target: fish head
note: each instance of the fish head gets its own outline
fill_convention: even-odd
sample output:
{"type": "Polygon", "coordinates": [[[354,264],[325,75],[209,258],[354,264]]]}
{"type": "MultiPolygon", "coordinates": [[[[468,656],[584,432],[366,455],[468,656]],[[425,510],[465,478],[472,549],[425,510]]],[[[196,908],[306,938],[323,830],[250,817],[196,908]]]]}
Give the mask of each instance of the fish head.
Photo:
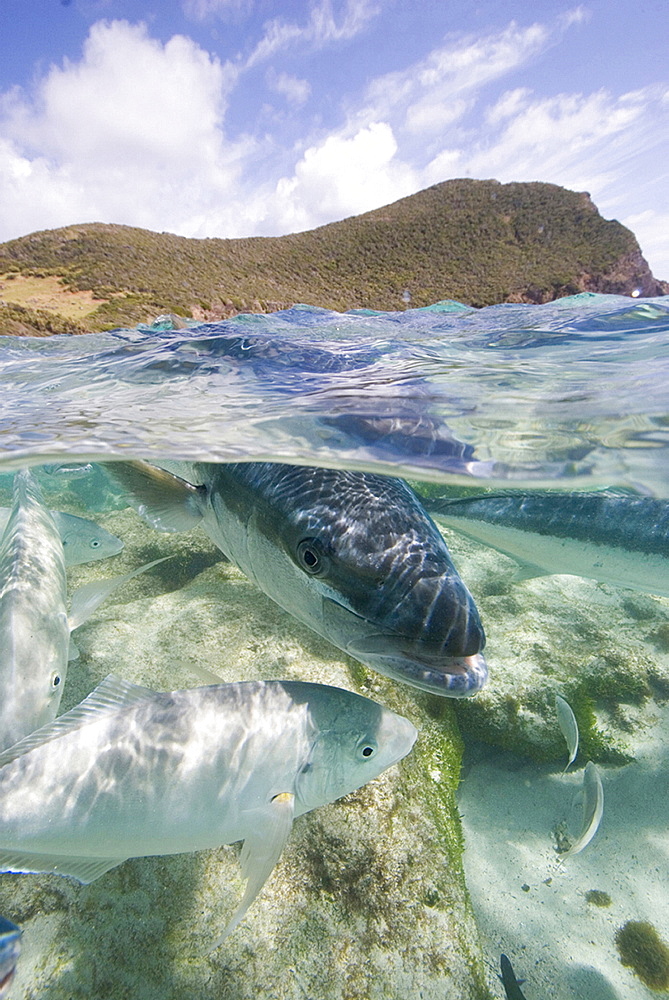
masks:
{"type": "Polygon", "coordinates": [[[434,693],[449,696],[473,695],[486,681],[487,669],[481,652],[486,640],[475,602],[453,564],[444,539],[409,487],[400,480],[365,474],[340,473],[337,488],[296,508],[281,534],[280,541],[293,564],[300,588],[320,597],[319,624],[307,621],[321,634],[367,666],[393,678],[434,693]]]}
{"type": "Polygon", "coordinates": [[[123,541],[93,521],[73,515],[58,512],[54,512],[54,519],[61,538],[66,564],[72,566],[110,557],[119,553],[124,547],[123,541]]]}
{"type": "Polygon", "coordinates": [[[307,701],[312,736],[309,755],[298,774],[295,790],[297,815],[332,801],[355,790],[382,773],[409,753],[417,737],[417,730],[410,721],[367,698],[345,690],[324,685],[295,682],[281,682],[295,702],[307,701]]]}
{"type": "Polygon", "coordinates": [[[13,632],[11,637],[12,669],[4,672],[0,678],[0,749],[7,748],[53,720],[58,712],[64,688],[68,663],[69,625],[65,611],[56,613],[38,623],[23,609],[17,610],[12,619],[13,632]]]}

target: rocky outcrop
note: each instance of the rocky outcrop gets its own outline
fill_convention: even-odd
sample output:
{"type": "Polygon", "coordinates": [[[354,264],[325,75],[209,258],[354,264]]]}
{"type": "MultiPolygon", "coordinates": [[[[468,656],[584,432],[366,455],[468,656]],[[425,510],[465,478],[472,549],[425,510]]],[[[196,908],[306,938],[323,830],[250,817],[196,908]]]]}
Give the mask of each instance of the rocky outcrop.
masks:
{"type": "Polygon", "coordinates": [[[655,278],[640,249],[638,248],[623,255],[609,270],[600,274],[582,273],[580,290],[608,294],[620,294],[634,296],[651,297],[669,294],[669,283],[655,278]]]}

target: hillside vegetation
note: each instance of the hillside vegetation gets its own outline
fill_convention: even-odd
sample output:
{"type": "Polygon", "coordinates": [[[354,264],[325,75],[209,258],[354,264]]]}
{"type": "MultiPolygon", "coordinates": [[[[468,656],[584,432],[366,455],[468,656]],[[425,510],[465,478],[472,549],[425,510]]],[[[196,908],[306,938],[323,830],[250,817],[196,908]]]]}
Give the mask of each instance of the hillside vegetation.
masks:
{"type": "Polygon", "coordinates": [[[33,319],[44,325],[44,314],[54,316],[52,332],[95,330],[144,322],[166,312],[203,319],[220,318],[241,311],[267,311],[301,302],[339,310],[363,307],[382,310],[403,308],[402,293],[409,291],[413,308],[451,297],[476,307],[506,301],[542,302],[580,291],[662,294],[666,286],[654,279],[631,231],[615,221],[604,221],[588,196],[545,183],[500,184],[495,181],[454,180],[439,184],[380,209],[307,232],[285,236],[238,239],[193,239],[131,227],[93,223],[40,232],[0,245],[0,309],[0,328],[5,332],[23,332],[33,319]],[[55,299],[12,298],[12,285],[26,284],[24,278],[49,279],[51,289],[55,275],[71,303],[74,293],[87,293],[87,315],[75,315],[55,299]]]}

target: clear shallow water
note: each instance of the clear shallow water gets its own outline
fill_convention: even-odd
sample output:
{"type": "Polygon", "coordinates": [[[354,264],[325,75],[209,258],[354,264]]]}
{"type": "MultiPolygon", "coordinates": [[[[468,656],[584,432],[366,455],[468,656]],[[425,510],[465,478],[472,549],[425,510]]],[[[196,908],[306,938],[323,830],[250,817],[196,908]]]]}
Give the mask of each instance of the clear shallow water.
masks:
{"type": "MultiPolygon", "coordinates": [[[[448,727],[420,693],[371,674],[364,692],[412,718],[422,731],[422,746],[385,785],[304,818],[264,894],[227,948],[205,960],[200,948],[220,931],[238,898],[238,867],[234,852],[131,860],[88,888],[51,876],[3,876],[0,910],[24,925],[24,953],[15,988],[17,997],[222,996],[365,998],[502,996],[495,974],[501,950],[510,954],[528,1000],[552,990],[557,1000],[641,1000],[649,991],[620,962],[613,943],[616,928],[628,919],[648,919],[669,940],[669,909],[666,904],[666,795],[666,737],[656,705],[606,693],[602,723],[648,743],[624,769],[604,766],[605,812],[602,828],[588,849],[562,866],[555,855],[553,828],[583,771],[562,775],[564,747],[557,765],[476,763],[465,775],[460,802],[467,836],[467,877],[488,962],[486,993],[468,958],[467,939],[475,937],[464,901],[445,886],[453,840],[434,819],[448,727]],[[656,810],[628,809],[628,787],[642,788],[656,810]],[[600,914],[584,898],[592,888],[610,892],[612,906],[600,914]],[[120,958],[116,944],[130,937],[143,945],[120,958]],[[389,801],[401,804],[390,820],[389,801]]],[[[579,295],[539,307],[505,305],[477,311],[452,303],[404,313],[344,315],[308,308],[174,330],[169,323],[74,338],[0,340],[2,411],[0,453],[5,473],[29,461],[76,462],[82,458],[275,459],[382,471],[444,482],[565,486],[628,485],[668,497],[668,301],[579,295]]],[[[49,504],[99,519],[126,542],[124,554],[106,568],[84,568],[70,575],[71,586],[129,570],[156,556],[173,555],[158,573],[139,578],[74,635],[81,654],[68,673],[63,708],[76,704],[110,671],[160,690],[203,683],[197,669],[210,669],[226,680],[280,676],[355,687],[359,676],[327,645],[268,600],[201,537],[152,533],[114,493],[98,467],[86,475],[39,474],[49,504]]],[[[669,688],[669,602],[565,576],[514,584],[509,560],[454,535],[447,538],[458,568],[475,595],[487,630],[491,682],[476,702],[516,707],[530,730],[543,720],[536,714],[547,684],[560,685],[573,674],[621,676],[650,666],[669,688]]]]}
{"type": "Polygon", "coordinates": [[[0,338],[0,382],[2,394],[0,453],[7,469],[49,457],[141,457],[223,461],[256,458],[401,473],[417,478],[466,481],[472,477],[516,485],[628,485],[669,496],[669,302],[584,294],[541,306],[502,305],[476,310],[451,301],[400,313],[336,313],[303,306],[270,315],[242,315],[224,322],[171,330],[169,321],[142,328],[76,337],[0,338]]]}

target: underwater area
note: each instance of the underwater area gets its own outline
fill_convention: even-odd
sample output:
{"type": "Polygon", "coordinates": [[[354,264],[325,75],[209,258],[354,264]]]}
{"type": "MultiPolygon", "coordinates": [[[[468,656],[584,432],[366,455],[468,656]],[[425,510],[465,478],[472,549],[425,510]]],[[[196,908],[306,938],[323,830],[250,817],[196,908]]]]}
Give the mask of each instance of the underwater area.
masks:
{"type": "MultiPolygon", "coordinates": [[[[95,523],[70,522],[65,550],[91,549],[66,563],[72,657],[59,681],[59,715],[74,710],[102,683],[95,711],[139,698],[132,684],[161,693],[243,682],[306,682],[350,691],[409,721],[400,750],[384,758],[381,742],[361,744],[363,756],[381,755],[355,784],[321,790],[285,824],[286,788],[276,785],[270,831],[281,857],[250,853],[259,892],[230,936],[218,942],[244,895],[245,856],[231,834],[204,848],[134,857],[111,844],[90,881],[18,870],[31,848],[8,842],[1,800],[0,915],[22,928],[21,952],[7,996],[15,1000],[218,998],[222,1000],[491,1000],[495,999],[640,1000],[669,991],[669,375],[668,300],[582,294],[541,306],[501,305],[477,310],[452,301],[395,313],[337,313],[308,306],[203,325],[161,316],[153,325],[74,337],[0,338],[0,508],[15,506],[20,470],[28,469],[46,508],[95,523]],[[372,591],[393,602],[387,580],[414,563],[417,543],[371,569],[360,558],[355,588],[331,567],[317,545],[322,530],[337,544],[363,534],[390,536],[403,517],[423,526],[423,510],[433,518],[454,565],[452,600],[467,640],[443,639],[447,668],[381,643],[359,609],[372,591]],[[309,586],[297,591],[286,567],[287,529],[247,514],[261,485],[312,526],[296,545],[309,586]],[[289,467],[279,482],[251,477],[267,463],[289,467]],[[500,956],[510,959],[513,980],[500,981],[500,956]],[[107,594],[97,581],[123,577],[107,594]]],[[[16,795],[56,825],[58,781],[44,798],[30,770],[16,795]]],[[[115,796],[121,765],[113,759],[103,792],[132,825],[139,806],[115,796]]],[[[155,844],[160,840],[160,799],[178,811],[169,759],[156,797],[155,844]]],[[[333,760],[340,749],[329,722],[318,738],[333,760]]],[[[268,714],[260,728],[281,737],[279,715],[268,714]]],[[[296,788],[318,770],[312,758],[299,769],[296,788]]],[[[51,749],[58,735],[33,743],[24,754],[51,749]]],[[[0,750],[0,775],[18,759],[0,750]]],[[[68,789],[65,752],[54,763],[68,789]]],[[[242,752],[232,764],[252,784],[242,752]]],[[[200,823],[199,793],[193,798],[192,828],[200,823]]],[[[64,835],[51,855],[71,855],[64,835]]],[[[141,757],[141,734],[133,733],[132,752],[141,757]]],[[[78,855],[70,870],[90,871],[78,855]]]]}

